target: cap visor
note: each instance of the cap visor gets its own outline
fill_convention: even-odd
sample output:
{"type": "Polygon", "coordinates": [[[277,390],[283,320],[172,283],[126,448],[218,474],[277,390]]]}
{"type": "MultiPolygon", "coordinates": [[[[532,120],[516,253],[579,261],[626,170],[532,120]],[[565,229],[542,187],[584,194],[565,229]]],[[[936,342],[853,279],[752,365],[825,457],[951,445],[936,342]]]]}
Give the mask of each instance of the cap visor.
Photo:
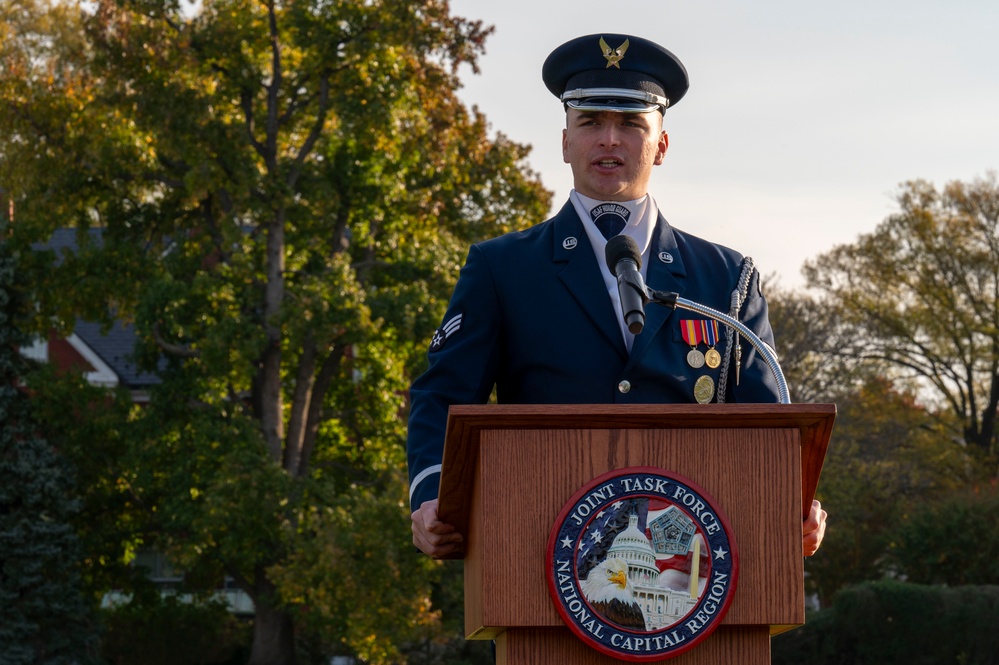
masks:
{"type": "Polygon", "coordinates": [[[647,103],[635,100],[590,98],[586,99],[575,99],[566,101],[566,106],[579,111],[590,112],[646,113],[659,110],[666,111],[660,105],[647,103]]]}

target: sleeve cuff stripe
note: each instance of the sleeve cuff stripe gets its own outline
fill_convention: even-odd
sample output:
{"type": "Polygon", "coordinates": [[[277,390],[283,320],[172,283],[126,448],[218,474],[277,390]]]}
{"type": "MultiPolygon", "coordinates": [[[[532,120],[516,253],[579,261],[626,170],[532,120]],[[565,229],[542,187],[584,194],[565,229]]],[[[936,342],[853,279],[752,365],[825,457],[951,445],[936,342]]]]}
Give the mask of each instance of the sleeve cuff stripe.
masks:
{"type": "Polygon", "coordinates": [[[412,481],[410,487],[409,497],[411,501],[419,484],[427,478],[432,475],[441,473],[442,465],[438,464],[429,467],[421,471],[412,481]]]}

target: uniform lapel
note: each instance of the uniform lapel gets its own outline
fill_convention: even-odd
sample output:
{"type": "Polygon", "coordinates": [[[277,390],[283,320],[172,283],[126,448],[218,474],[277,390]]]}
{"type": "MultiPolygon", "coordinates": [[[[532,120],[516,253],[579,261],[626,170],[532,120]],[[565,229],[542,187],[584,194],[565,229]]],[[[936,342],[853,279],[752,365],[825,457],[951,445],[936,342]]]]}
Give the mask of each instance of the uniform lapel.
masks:
{"type": "Polygon", "coordinates": [[[626,358],[627,352],[617,321],[617,316],[607,292],[594,252],[582,224],[571,202],[567,202],[554,219],[553,261],[563,266],[558,272],[559,278],[580,307],[584,310],[599,331],[613,346],[622,358],[626,358]]]}
{"type": "MultiPolygon", "coordinates": [[[[646,282],[649,289],[683,294],[686,270],[678,249],[675,237],[664,217],[660,213],[654,234],[647,267],[646,282]]],[[[668,330],[667,322],[671,320],[674,310],[664,305],[650,303],[645,307],[646,318],[643,332],[634,339],[628,367],[639,363],[643,355],[651,344],[667,344],[670,340],[661,338],[659,334],[664,328],[668,330]]]]}

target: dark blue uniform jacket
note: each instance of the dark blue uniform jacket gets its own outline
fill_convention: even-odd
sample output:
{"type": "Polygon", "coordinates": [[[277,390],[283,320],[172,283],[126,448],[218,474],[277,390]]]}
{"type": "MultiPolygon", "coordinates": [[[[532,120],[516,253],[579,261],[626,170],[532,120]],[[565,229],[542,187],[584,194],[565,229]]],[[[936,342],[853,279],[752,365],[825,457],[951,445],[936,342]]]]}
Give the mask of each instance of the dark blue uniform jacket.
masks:
{"type": "MultiPolygon", "coordinates": [[[[693,403],[694,382],[709,373],[717,384],[720,369],[691,368],[685,360],[690,347],[682,338],[680,320],[705,318],[691,312],[654,304],[646,306],[646,322],[629,355],[618,324],[619,314],[608,295],[591,243],[571,202],[553,218],[521,232],[507,234],[472,246],[445,316],[429,352],[429,369],[412,385],[407,447],[413,509],[436,497],[448,409],[451,404],[486,403],[495,385],[499,403],[530,404],[693,403]],[[627,381],[627,393],[620,388],[627,381]]],[[[645,283],[653,290],[676,292],[688,299],[729,314],[731,294],[739,279],[743,257],[735,251],[673,229],[660,214],[652,242],[645,283]]],[[[726,402],[777,402],[777,387],[764,360],[744,341],[740,385],[735,385],[734,360],[728,376],[726,402]]],[[[767,316],[767,305],[759,289],[759,275],[755,271],[739,319],[773,347],[773,335],[767,316]]],[[[720,325],[718,351],[724,352],[724,331],[720,325]]]]}

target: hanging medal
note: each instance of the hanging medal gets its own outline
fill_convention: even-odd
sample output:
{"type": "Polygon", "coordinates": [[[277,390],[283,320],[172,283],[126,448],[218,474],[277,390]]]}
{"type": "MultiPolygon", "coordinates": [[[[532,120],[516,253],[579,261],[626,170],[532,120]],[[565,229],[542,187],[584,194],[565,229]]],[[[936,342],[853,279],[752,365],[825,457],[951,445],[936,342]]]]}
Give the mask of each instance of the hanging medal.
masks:
{"type": "Polygon", "coordinates": [[[681,332],[683,339],[691,348],[687,355],[687,361],[690,366],[695,369],[699,369],[705,365],[705,358],[703,353],[696,348],[702,340],[702,330],[698,320],[680,320],[681,332]]]}
{"type": "Polygon", "coordinates": [[[703,332],[703,339],[709,348],[705,353],[705,364],[710,368],[714,369],[719,367],[721,363],[721,355],[715,348],[718,341],[718,326],[717,321],[711,320],[702,320],[701,324],[703,332]]]}

